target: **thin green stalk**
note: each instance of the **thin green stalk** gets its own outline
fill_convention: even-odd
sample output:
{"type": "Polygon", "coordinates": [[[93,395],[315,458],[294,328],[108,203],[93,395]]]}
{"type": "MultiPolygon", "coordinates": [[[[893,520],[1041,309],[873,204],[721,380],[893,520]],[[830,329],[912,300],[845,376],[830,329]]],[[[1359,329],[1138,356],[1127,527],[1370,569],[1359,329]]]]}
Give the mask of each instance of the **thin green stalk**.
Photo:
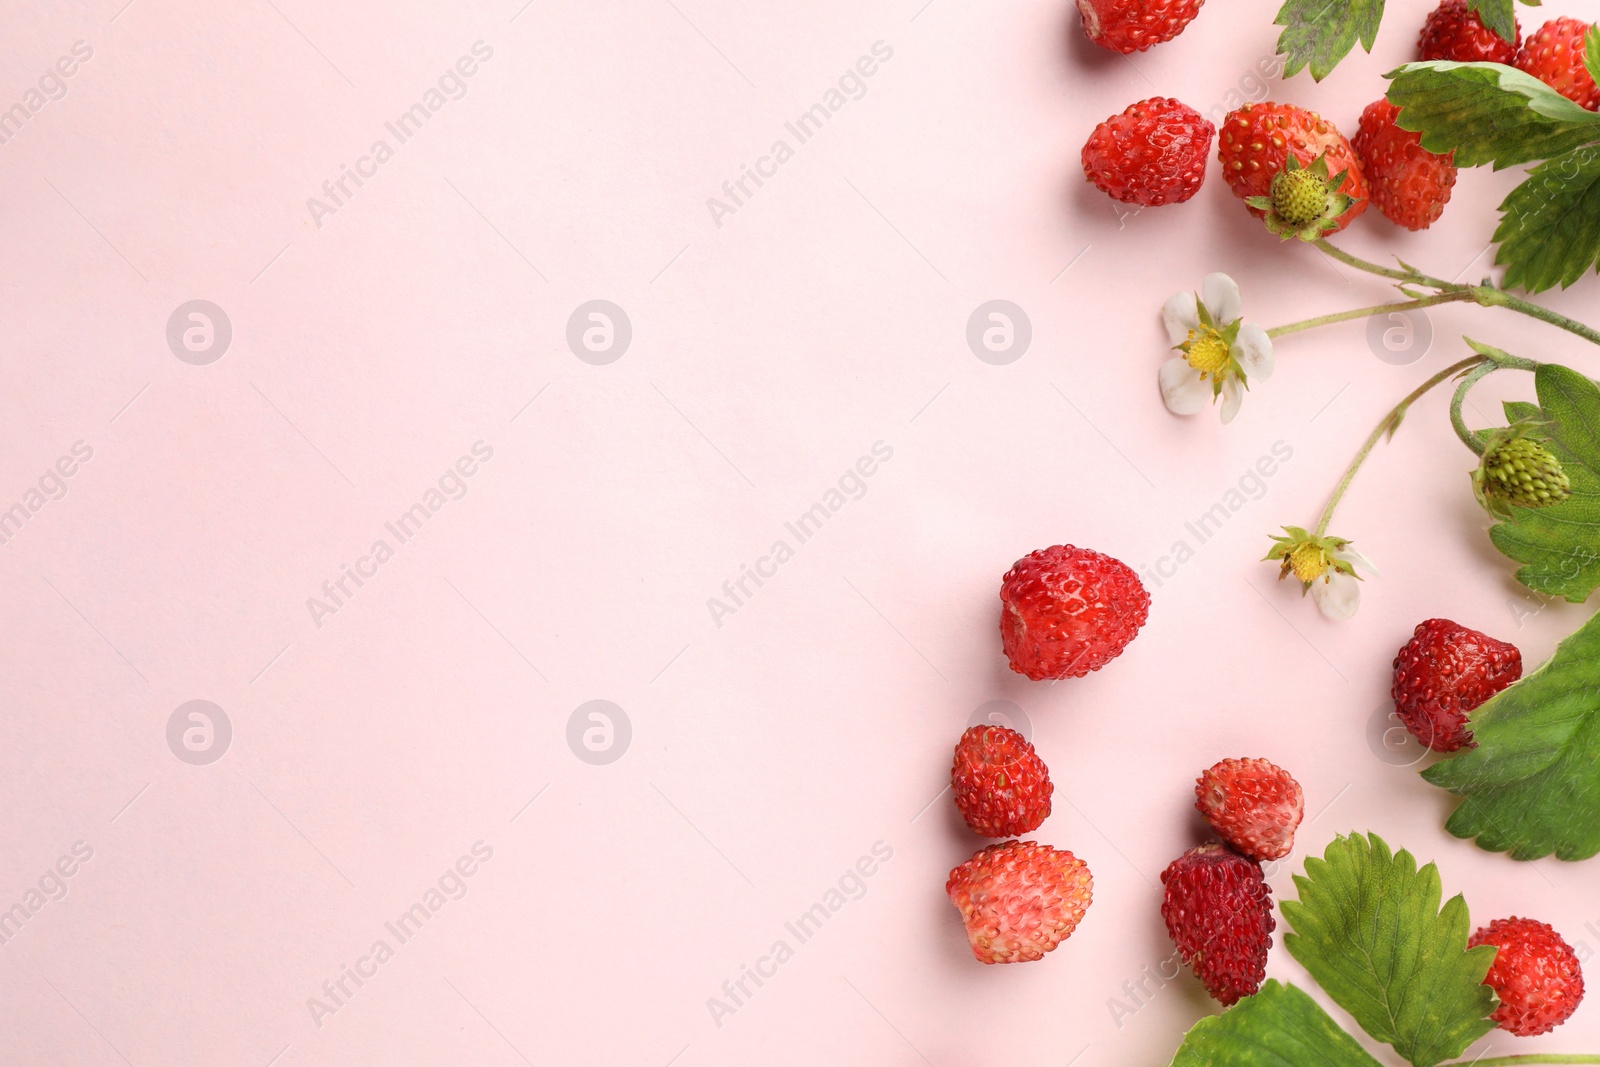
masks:
{"type": "Polygon", "coordinates": [[[1462,412],[1462,407],[1471,388],[1484,377],[1501,367],[1493,361],[1486,360],[1483,364],[1473,370],[1463,378],[1457,387],[1450,406],[1450,417],[1452,426],[1463,443],[1476,454],[1481,456],[1485,449],[1477,434],[1466,427],[1462,412]]]}
{"type": "Polygon", "coordinates": [[[1480,355],[1476,355],[1456,363],[1435,374],[1397,404],[1378,424],[1358,452],[1333,493],[1320,517],[1313,536],[1320,537],[1325,535],[1338,505],[1367,457],[1386,432],[1392,434],[1398,427],[1410,405],[1440,383],[1457,374],[1485,363],[1494,367],[1494,361],[1480,355]]]}
{"type": "Polygon", "coordinates": [[[1515,296],[1497,287],[1489,286],[1479,286],[1474,289],[1475,298],[1482,306],[1501,306],[1556,326],[1600,346],[1600,332],[1582,323],[1543,307],[1515,296]]]}
{"type": "Polygon", "coordinates": [[[1442,1065],[1440,1067],[1519,1067],[1524,1064],[1600,1064],[1600,1055],[1584,1054],[1566,1054],[1533,1053],[1474,1060],[1442,1065]]]}
{"type": "Polygon", "coordinates": [[[1363,271],[1395,280],[1421,284],[1441,290],[1466,287],[1457,286],[1453,283],[1434,278],[1415,270],[1402,270],[1380,266],[1346,252],[1319,238],[1311,243],[1317,248],[1333,258],[1363,271]]]}
{"type": "Polygon", "coordinates": [[[1353,319],[1363,318],[1386,312],[1391,313],[1419,309],[1446,303],[1476,300],[1475,295],[1469,290],[1462,290],[1401,302],[1389,303],[1321,316],[1267,330],[1268,337],[1274,338],[1306,330],[1353,319]]]}

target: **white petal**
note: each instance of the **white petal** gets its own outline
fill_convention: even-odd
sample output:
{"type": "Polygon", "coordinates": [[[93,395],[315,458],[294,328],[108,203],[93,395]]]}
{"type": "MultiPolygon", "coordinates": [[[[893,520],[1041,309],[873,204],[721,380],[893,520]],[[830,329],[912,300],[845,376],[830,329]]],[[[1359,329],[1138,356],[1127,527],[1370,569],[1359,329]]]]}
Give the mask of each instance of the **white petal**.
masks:
{"type": "Polygon", "coordinates": [[[1347,561],[1357,566],[1358,571],[1375,575],[1379,573],[1374,564],[1363,554],[1347,545],[1344,549],[1335,553],[1336,558],[1347,561]]]}
{"type": "Polygon", "coordinates": [[[1189,332],[1200,324],[1196,295],[1192,292],[1186,291],[1173,294],[1164,304],[1162,310],[1162,319],[1168,333],[1170,343],[1174,345],[1182,343],[1187,337],[1189,332]]]}
{"type": "Polygon", "coordinates": [[[1163,364],[1158,374],[1159,383],[1164,403],[1171,412],[1180,415],[1192,415],[1202,410],[1212,398],[1212,385],[1181,357],[1171,359],[1163,364]]]}
{"type": "Polygon", "coordinates": [[[1263,328],[1252,322],[1247,322],[1242,325],[1231,354],[1240,364],[1249,378],[1261,380],[1269,378],[1274,370],[1275,360],[1272,340],[1263,328]]]}
{"type": "Polygon", "coordinates": [[[1206,307],[1219,327],[1224,326],[1240,318],[1242,313],[1242,302],[1238,285],[1230,276],[1220,272],[1208,275],[1203,282],[1201,296],[1206,307]]]}
{"type": "Polygon", "coordinates": [[[1337,621],[1347,620],[1354,616],[1359,605],[1360,593],[1360,582],[1353,577],[1331,572],[1326,581],[1319,579],[1313,582],[1310,593],[1324,616],[1337,621]]]}
{"type": "Polygon", "coordinates": [[[1235,378],[1230,377],[1223,382],[1221,394],[1221,419],[1224,425],[1230,423],[1238,413],[1243,400],[1243,389],[1235,378]]]}

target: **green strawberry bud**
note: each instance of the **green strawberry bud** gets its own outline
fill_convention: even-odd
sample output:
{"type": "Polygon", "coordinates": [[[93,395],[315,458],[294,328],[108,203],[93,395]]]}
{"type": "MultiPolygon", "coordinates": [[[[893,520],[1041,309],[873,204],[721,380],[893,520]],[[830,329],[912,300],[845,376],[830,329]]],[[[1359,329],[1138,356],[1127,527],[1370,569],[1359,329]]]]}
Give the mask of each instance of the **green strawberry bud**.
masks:
{"type": "Polygon", "coordinates": [[[1561,503],[1571,497],[1570,481],[1559,460],[1543,445],[1529,437],[1518,436],[1492,444],[1483,455],[1477,478],[1491,511],[1502,514],[1507,504],[1528,508],[1541,508],[1561,503]]]}
{"type": "Polygon", "coordinates": [[[1270,186],[1272,204],[1278,215],[1292,227],[1301,227],[1321,218],[1328,209],[1330,197],[1326,182],[1309,169],[1285,170],[1275,176],[1270,186]]]}

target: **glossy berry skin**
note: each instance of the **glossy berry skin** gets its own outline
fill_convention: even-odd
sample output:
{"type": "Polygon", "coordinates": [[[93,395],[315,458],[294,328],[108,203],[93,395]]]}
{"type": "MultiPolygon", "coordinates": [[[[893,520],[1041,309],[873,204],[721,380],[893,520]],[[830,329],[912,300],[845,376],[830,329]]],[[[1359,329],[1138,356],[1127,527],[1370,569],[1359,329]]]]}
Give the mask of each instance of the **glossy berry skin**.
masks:
{"type": "Polygon", "coordinates": [[[1173,942],[1182,958],[1216,1001],[1228,1006],[1258,991],[1265,976],[1265,967],[1275,925],[1270,890],[1257,863],[1213,842],[1187,851],[1161,874],[1165,891],[1162,914],[1173,942]]]}
{"type": "Polygon", "coordinates": [[[1141,51],[1176,37],[1196,16],[1204,0],[1077,0],[1085,34],[1093,41],[1103,47],[1125,54],[1141,51]]]}
{"type": "Polygon", "coordinates": [[[1411,639],[1396,655],[1391,695],[1403,724],[1418,741],[1437,752],[1450,752],[1475,745],[1467,725],[1467,715],[1522,676],[1522,657],[1517,647],[1445,619],[1429,619],[1417,626],[1411,639]]]}
{"type": "Polygon", "coordinates": [[[1419,58],[1424,61],[1441,60],[1464,62],[1490,62],[1512,65],[1521,41],[1521,27],[1517,22],[1513,42],[1507,42],[1486,26],[1476,12],[1469,11],[1466,0],[1443,0],[1428,17],[1421,32],[1418,45],[1419,58]]]}
{"type": "Polygon", "coordinates": [[[1574,951],[1550,925],[1530,919],[1514,917],[1496,920],[1472,934],[1468,946],[1494,945],[1498,951],[1485,979],[1502,1001],[1491,1017],[1501,1028],[1519,1037],[1546,1033],[1572,1016],[1583,997],[1584,987],[1580,964],[1574,951]]]}
{"type": "Polygon", "coordinates": [[[1452,154],[1440,156],[1422,148],[1420,133],[1402,130],[1395,121],[1400,109],[1385,98],[1368,105],[1363,113],[1352,145],[1360,160],[1373,203],[1390,221],[1414,231],[1427,228],[1438,219],[1450,197],[1458,174],[1452,154]]]}
{"type": "Polygon", "coordinates": [[[1600,110],[1600,91],[1585,65],[1585,36],[1591,24],[1576,19],[1564,17],[1549,21],[1527,37],[1515,60],[1515,66],[1542,81],[1562,95],[1591,111],[1600,110]]]}
{"type": "Polygon", "coordinates": [[[1035,680],[1082,677],[1111,661],[1132,641],[1147,620],[1150,598],[1133,570],[1114,558],[1094,551],[1065,545],[1035,551],[1014,564],[1002,579],[1000,629],[1004,651],[1013,670],[1035,680]]]}
{"type": "MultiPolygon", "coordinates": [[[[1237,197],[1270,196],[1273,178],[1283,169],[1291,152],[1304,168],[1326,152],[1329,176],[1348,170],[1348,176],[1339,190],[1357,200],[1330,233],[1338,233],[1366,209],[1368,190],[1360,162],[1348,141],[1334,126],[1315,113],[1297,106],[1267,102],[1249,104],[1227,115],[1218,133],[1218,156],[1226,182],[1237,197]]],[[[1258,218],[1264,217],[1261,209],[1248,208],[1258,218]]]]}
{"type": "Polygon", "coordinates": [[[1158,206],[1186,201],[1196,194],[1203,182],[1215,127],[1194,110],[1174,99],[1157,97],[1135,103],[1122,112],[1099,123],[1082,149],[1081,159],[1086,178],[1117,201],[1145,206],[1158,206]]]}
{"type": "Polygon", "coordinates": [[[984,965],[1037,961],[1072,934],[1092,901],[1092,876],[1086,863],[1069,852],[1030,842],[1012,841],[988,846],[951,871],[946,889],[965,925],[974,957],[984,965]]]}
{"type": "Polygon", "coordinates": [[[1225,759],[1203,772],[1196,782],[1196,807],[1223,839],[1247,858],[1262,861],[1284,858],[1292,852],[1294,835],[1304,815],[1304,801],[1302,788],[1288,772],[1264,759],[1225,759]]]}
{"type": "Polygon", "coordinates": [[[968,728],[956,745],[951,780],[955,801],[969,827],[987,838],[1013,837],[1033,831],[1050,815],[1053,789],[1046,766],[1029,742],[1017,731],[1001,726],[981,725],[968,728]]]}

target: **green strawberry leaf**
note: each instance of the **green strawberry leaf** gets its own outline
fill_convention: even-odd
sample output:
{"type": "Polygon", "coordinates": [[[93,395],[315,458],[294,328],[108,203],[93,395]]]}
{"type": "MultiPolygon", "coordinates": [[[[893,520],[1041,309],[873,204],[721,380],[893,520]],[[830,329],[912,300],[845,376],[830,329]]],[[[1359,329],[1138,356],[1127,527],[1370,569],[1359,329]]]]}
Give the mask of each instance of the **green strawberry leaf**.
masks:
{"type": "Polygon", "coordinates": [[[1307,994],[1296,987],[1269,979],[1255,995],[1243,999],[1223,1014],[1202,1019],[1189,1031],[1169,1067],[1281,1067],[1288,1064],[1314,1064],[1318,1067],[1382,1067],[1350,1034],[1346,1032],[1307,994]]]}
{"type": "Polygon", "coordinates": [[[1365,51],[1371,52],[1383,13],[1385,0],[1285,0],[1275,20],[1275,25],[1285,27],[1278,41],[1277,50],[1285,59],[1283,76],[1287,78],[1309,65],[1314,79],[1320,82],[1349,53],[1359,36],[1365,51]]]}
{"type": "Polygon", "coordinates": [[[1500,245],[1495,262],[1507,267],[1502,285],[1539,293],[1558,284],[1566,289],[1592,268],[1600,270],[1600,144],[1578,148],[1535,167],[1501,204],[1502,218],[1494,236],[1500,245]]]}
{"type": "Polygon", "coordinates": [[[1562,642],[1549,661],[1478,708],[1468,717],[1477,745],[1426,769],[1422,777],[1465,798],[1448,819],[1446,829],[1457,837],[1474,838],[1482,849],[1508,852],[1514,859],[1536,859],[1553,853],[1562,860],[1583,860],[1600,853],[1600,614],[1562,642]]]}
{"type": "Polygon", "coordinates": [[[1600,113],[1588,111],[1528,74],[1500,64],[1435,61],[1408,64],[1387,74],[1392,84],[1386,96],[1402,110],[1396,121],[1401,128],[1422,133],[1422,146],[1441,155],[1453,151],[1458,166],[1475,166],[1492,162],[1496,169],[1557,156],[1600,140],[1600,113]]]}
{"type": "Polygon", "coordinates": [[[1561,463],[1571,483],[1572,497],[1558,505],[1537,509],[1513,507],[1511,519],[1490,528],[1490,540],[1503,554],[1523,565],[1514,576],[1529,589],[1577,603],[1586,599],[1600,583],[1600,385],[1565,367],[1547,363],[1534,374],[1540,404],[1510,403],[1504,406],[1509,421],[1533,417],[1548,423],[1543,432],[1550,436],[1545,445],[1561,463]]]}
{"type": "Polygon", "coordinates": [[[1513,43],[1516,37],[1516,24],[1513,0],[1468,0],[1468,9],[1478,14],[1481,20],[1489,29],[1506,42],[1513,43]]]}
{"type": "Polygon", "coordinates": [[[1431,863],[1419,869],[1408,851],[1393,853],[1378,836],[1358,834],[1333,840],[1322,859],[1307,858],[1304,876],[1294,876],[1300,900],[1281,902],[1280,911],[1293,929],[1283,940],[1288,951],[1371,1036],[1390,1045],[1416,1067],[1430,1067],[1459,1055],[1470,1044],[1495,1028],[1488,1016],[1498,1004],[1493,991],[1482,983],[1495,954],[1491,947],[1466,948],[1470,927],[1466,901],[1458,894],[1440,908],[1441,886],[1437,868],[1431,863]]]}

